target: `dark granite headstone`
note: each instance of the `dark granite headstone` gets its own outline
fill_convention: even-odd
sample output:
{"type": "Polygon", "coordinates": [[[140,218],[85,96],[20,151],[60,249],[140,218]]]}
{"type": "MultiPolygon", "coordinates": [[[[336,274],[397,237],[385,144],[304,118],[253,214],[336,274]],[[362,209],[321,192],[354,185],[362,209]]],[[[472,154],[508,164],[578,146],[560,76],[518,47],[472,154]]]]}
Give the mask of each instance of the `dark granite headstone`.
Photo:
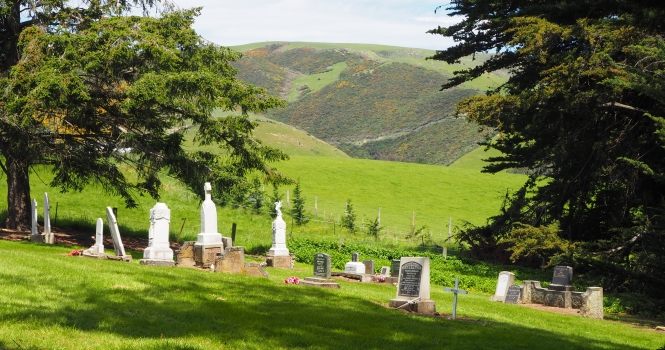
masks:
{"type": "Polygon", "coordinates": [[[314,255],[314,276],[329,279],[331,278],[331,255],[323,253],[318,253],[314,255]]]}
{"type": "Polygon", "coordinates": [[[363,263],[365,266],[365,273],[368,274],[374,274],[375,271],[374,266],[374,260],[364,260],[363,263]]]}
{"type": "Polygon", "coordinates": [[[359,258],[359,254],[354,252],[353,254],[352,252],[352,262],[358,262],[359,258]]]}
{"type": "Polygon", "coordinates": [[[514,304],[518,303],[521,299],[521,290],[520,286],[515,285],[511,285],[508,289],[505,300],[504,302],[514,304]]]}
{"type": "Polygon", "coordinates": [[[399,273],[400,265],[400,260],[398,259],[394,260],[392,260],[391,267],[391,277],[398,277],[399,273]]]}
{"type": "Polygon", "coordinates": [[[422,265],[414,261],[410,261],[400,266],[400,275],[398,289],[398,296],[417,297],[419,296],[422,273],[422,265]]]}
{"type": "Polygon", "coordinates": [[[558,285],[562,285],[566,286],[571,284],[571,282],[573,275],[573,268],[568,266],[555,266],[553,274],[552,284],[558,285]]]}

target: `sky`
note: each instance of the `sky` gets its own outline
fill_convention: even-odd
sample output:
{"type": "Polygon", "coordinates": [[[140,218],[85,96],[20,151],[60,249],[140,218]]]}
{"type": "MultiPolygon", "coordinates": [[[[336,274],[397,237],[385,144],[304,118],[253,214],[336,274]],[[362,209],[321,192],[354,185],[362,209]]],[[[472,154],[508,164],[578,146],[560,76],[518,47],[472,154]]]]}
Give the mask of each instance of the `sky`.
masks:
{"type": "Polygon", "coordinates": [[[182,9],[196,7],[203,7],[201,16],[196,19],[194,28],[203,38],[223,46],[235,46],[257,42],[274,41],[286,41],[377,44],[429,49],[444,49],[454,44],[451,39],[438,35],[426,34],[427,30],[456,23],[460,19],[447,16],[443,10],[433,11],[440,5],[447,5],[449,0],[336,0],[332,1],[316,0],[171,0],[182,9]]]}

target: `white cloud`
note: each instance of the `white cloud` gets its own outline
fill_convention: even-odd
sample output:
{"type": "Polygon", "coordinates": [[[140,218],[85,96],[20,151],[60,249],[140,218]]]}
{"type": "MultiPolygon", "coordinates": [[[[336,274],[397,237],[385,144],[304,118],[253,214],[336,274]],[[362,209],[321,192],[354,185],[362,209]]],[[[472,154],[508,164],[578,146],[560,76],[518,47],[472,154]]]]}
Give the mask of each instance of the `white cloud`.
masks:
{"type": "Polygon", "coordinates": [[[442,2],[435,0],[410,1],[406,0],[338,0],[333,2],[316,0],[244,0],[240,1],[192,0],[175,0],[176,4],[182,8],[203,6],[202,14],[196,21],[194,28],[206,39],[221,45],[230,46],[267,41],[298,41],[379,44],[434,49],[442,49],[452,45],[452,40],[441,36],[426,34],[427,30],[440,26],[449,26],[457,21],[440,11],[434,15],[434,9],[442,2]]]}

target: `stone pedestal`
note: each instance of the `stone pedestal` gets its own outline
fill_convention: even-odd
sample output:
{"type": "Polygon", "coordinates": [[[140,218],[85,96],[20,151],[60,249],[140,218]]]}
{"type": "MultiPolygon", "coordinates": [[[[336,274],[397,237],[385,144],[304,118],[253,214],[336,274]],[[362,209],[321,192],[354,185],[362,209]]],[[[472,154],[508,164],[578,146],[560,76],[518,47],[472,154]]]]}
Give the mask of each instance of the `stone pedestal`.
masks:
{"type": "Polygon", "coordinates": [[[157,203],[150,211],[149,245],[144,251],[144,256],[139,264],[146,265],[171,266],[176,265],[173,259],[174,254],[169,244],[169,234],[170,212],[165,203],[157,203]]]}
{"type": "Polygon", "coordinates": [[[604,319],[603,298],[603,287],[588,287],[583,298],[583,302],[580,308],[580,314],[585,317],[591,318],[604,319]]]}
{"type": "Polygon", "coordinates": [[[217,254],[214,262],[215,266],[215,272],[241,274],[245,273],[244,251],[244,247],[240,246],[230,247],[225,248],[224,252],[217,254]]]}
{"type": "Polygon", "coordinates": [[[436,311],[436,302],[432,300],[426,300],[414,302],[411,302],[407,300],[395,299],[391,299],[389,302],[389,308],[398,308],[401,310],[405,310],[410,312],[414,312],[424,314],[433,315],[436,311]],[[404,304],[411,303],[408,305],[404,304]]]}
{"type": "Polygon", "coordinates": [[[323,288],[340,289],[340,285],[332,279],[317,277],[306,277],[305,279],[300,281],[301,285],[323,288]]]}
{"type": "Polygon", "coordinates": [[[182,267],[193,267],[197,264],[194,259],[194,247],[195,241],[185,241],[179,250],[176,251],[176,265],[182,267]]]}
{"type": "Polygon", "coordinates": [[[272,255],[269,252],[266,258],[266,262],[267,266],[277,268],[293,269],[295,261],[295,255],[278,256],[272,255]]]}
{"type": "Polygon", "coordinates": [[[205,268],[209,268],[214,262],[218,253],[222,253],[224,249],[223,243],[205,243],[195,242],[193,249],[193,255],[196,267],[205,268]]]}

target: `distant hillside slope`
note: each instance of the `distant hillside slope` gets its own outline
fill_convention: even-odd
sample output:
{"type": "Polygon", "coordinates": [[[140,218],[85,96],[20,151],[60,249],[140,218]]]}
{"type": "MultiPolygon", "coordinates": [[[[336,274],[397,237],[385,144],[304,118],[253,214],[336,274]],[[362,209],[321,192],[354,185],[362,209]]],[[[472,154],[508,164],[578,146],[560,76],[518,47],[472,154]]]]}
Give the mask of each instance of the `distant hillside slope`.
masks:
{"type": "MultiPolygon", "coordinates": [[[[501,74],[489,74],[472,83],[439,92],[440,86],[456,71],[475,63],[469,59],[456,65],[424,60],[434,51],[374,45],[302,43],[266,43],[248,45],[236,48],[244,52],[244,57],[233,65],[239,70],[238,79],[266,88],[269,92],[291,101],[286,108],[270,111],[268,117],[302,129],[318,138],[336,146],[354,157],[380,159],[446,165],[473,149],[484,136],[477,133],[476,125],[450,119],[457,102],[466,97],[481,93],[490,87],[506,80],[501,74]]],[[[490,56],[479,55],[481,61],[490,56]]]]}

